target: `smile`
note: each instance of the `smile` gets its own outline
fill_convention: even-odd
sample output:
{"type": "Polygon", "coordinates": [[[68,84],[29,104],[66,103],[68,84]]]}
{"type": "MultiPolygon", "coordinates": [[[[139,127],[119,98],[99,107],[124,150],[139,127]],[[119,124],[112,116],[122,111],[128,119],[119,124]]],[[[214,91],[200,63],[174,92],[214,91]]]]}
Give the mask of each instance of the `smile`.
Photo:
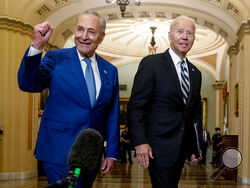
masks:
{"type": "Polygon", "coordinates": [[[179,43],[180,46],[184,46],[185,47],[189,45],[188,43],[179,43]]]}

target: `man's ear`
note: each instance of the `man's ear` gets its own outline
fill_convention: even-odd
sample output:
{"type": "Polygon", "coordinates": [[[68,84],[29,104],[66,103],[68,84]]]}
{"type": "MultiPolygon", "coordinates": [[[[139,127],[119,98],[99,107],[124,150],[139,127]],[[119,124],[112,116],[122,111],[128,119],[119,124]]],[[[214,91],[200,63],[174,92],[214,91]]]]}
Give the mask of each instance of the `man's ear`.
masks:
{"type": "Polygon", "coordinates": [[[171,32],[169,30],[168,34],[168,38],[170,43],[171,43],[171,32]]]}
{"type": "Polygon", "coordinates": [[[101,36],[100,39],[101,37],[100,44],[103,42],[105,35],[105,34],[106,33],[102,32],[101,36]]]}

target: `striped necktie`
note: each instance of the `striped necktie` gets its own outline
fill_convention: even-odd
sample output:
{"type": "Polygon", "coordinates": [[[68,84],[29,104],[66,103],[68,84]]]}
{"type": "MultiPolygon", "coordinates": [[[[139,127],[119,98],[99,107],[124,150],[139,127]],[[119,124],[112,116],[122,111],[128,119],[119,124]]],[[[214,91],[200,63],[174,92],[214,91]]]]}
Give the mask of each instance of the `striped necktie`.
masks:
{"type": "Polygon", "coordinates": [[[186,67],[185,66],[185,62],[183,59],[180,63],[181,71],[181,88],[183,95],[183,100],[186,105],[186,101],[187,103],[190,88],[190,84],[188,72],[186,67]]]}
{"type": "Polygon", "coordinates": [[[87,64],[85,72],[85,79],[89,95],[90,99],[91,105],[93,108],[96,98],[96,90],[94,74],[91,66],[91,60],[90,58],[87,58],[83,59],[86,63],[87,64]]]}

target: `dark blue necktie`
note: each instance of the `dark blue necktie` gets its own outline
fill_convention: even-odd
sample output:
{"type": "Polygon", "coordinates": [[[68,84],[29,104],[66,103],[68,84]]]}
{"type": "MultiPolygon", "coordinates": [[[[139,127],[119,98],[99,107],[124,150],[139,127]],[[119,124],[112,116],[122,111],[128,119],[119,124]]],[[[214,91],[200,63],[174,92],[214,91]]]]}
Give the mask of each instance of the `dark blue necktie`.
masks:
{"type": "Polygon", "coordinates": [[[186,103],[188,99],[190,87],[190,84],[188,72],[186,67],[185,66],[185,62],[183,59],[180,63],[181,71],[181,88],[183,95],[183,100],[185,104],[186,104],[186,103]]]}
{"type": "Polygon", "coordinates": [[[85,79],[89,95],[90,99],[91,105],[93,108],[96,98],[96,93],[95,80],[93,71],[91,65],[91,60],[90,58],[86,58],[84,59],[83,59],[86,63],[87,64],[85,72],[85,79]]]}

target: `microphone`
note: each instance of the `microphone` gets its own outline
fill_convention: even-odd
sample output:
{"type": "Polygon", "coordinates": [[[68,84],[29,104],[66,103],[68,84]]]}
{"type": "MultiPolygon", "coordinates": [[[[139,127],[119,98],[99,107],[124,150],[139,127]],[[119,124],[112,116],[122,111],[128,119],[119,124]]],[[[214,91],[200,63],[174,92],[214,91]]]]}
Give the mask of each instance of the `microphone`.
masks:
{"type": "Polygon", "coordinates": [[[68,158],[68,164],[70,168],[71,169],[80,168],[83,172],[82,176],[88,175],[96,166],[98,161],[99,155],[103,147],[103,138],[99,132],[93,129],[89,128],[82,130],[78,135],[70,151],[68,158]]]}
{"type": "Polygon", "coordinates": [[[87,175],[94,170],[96,166],[101,152],[103,147],[103,138],[99,132],[93,129],[89,128],[88,128],[81,131],[80,131],[75,140],[74,144],[72,146],[67,159],[67,162],[69,166],[70,170],[66,178],[57,182],[57,184],[54,184],[47,187],[48,188],[74,188],[80,176],[84,176],[83,177],[87,175]]]}

